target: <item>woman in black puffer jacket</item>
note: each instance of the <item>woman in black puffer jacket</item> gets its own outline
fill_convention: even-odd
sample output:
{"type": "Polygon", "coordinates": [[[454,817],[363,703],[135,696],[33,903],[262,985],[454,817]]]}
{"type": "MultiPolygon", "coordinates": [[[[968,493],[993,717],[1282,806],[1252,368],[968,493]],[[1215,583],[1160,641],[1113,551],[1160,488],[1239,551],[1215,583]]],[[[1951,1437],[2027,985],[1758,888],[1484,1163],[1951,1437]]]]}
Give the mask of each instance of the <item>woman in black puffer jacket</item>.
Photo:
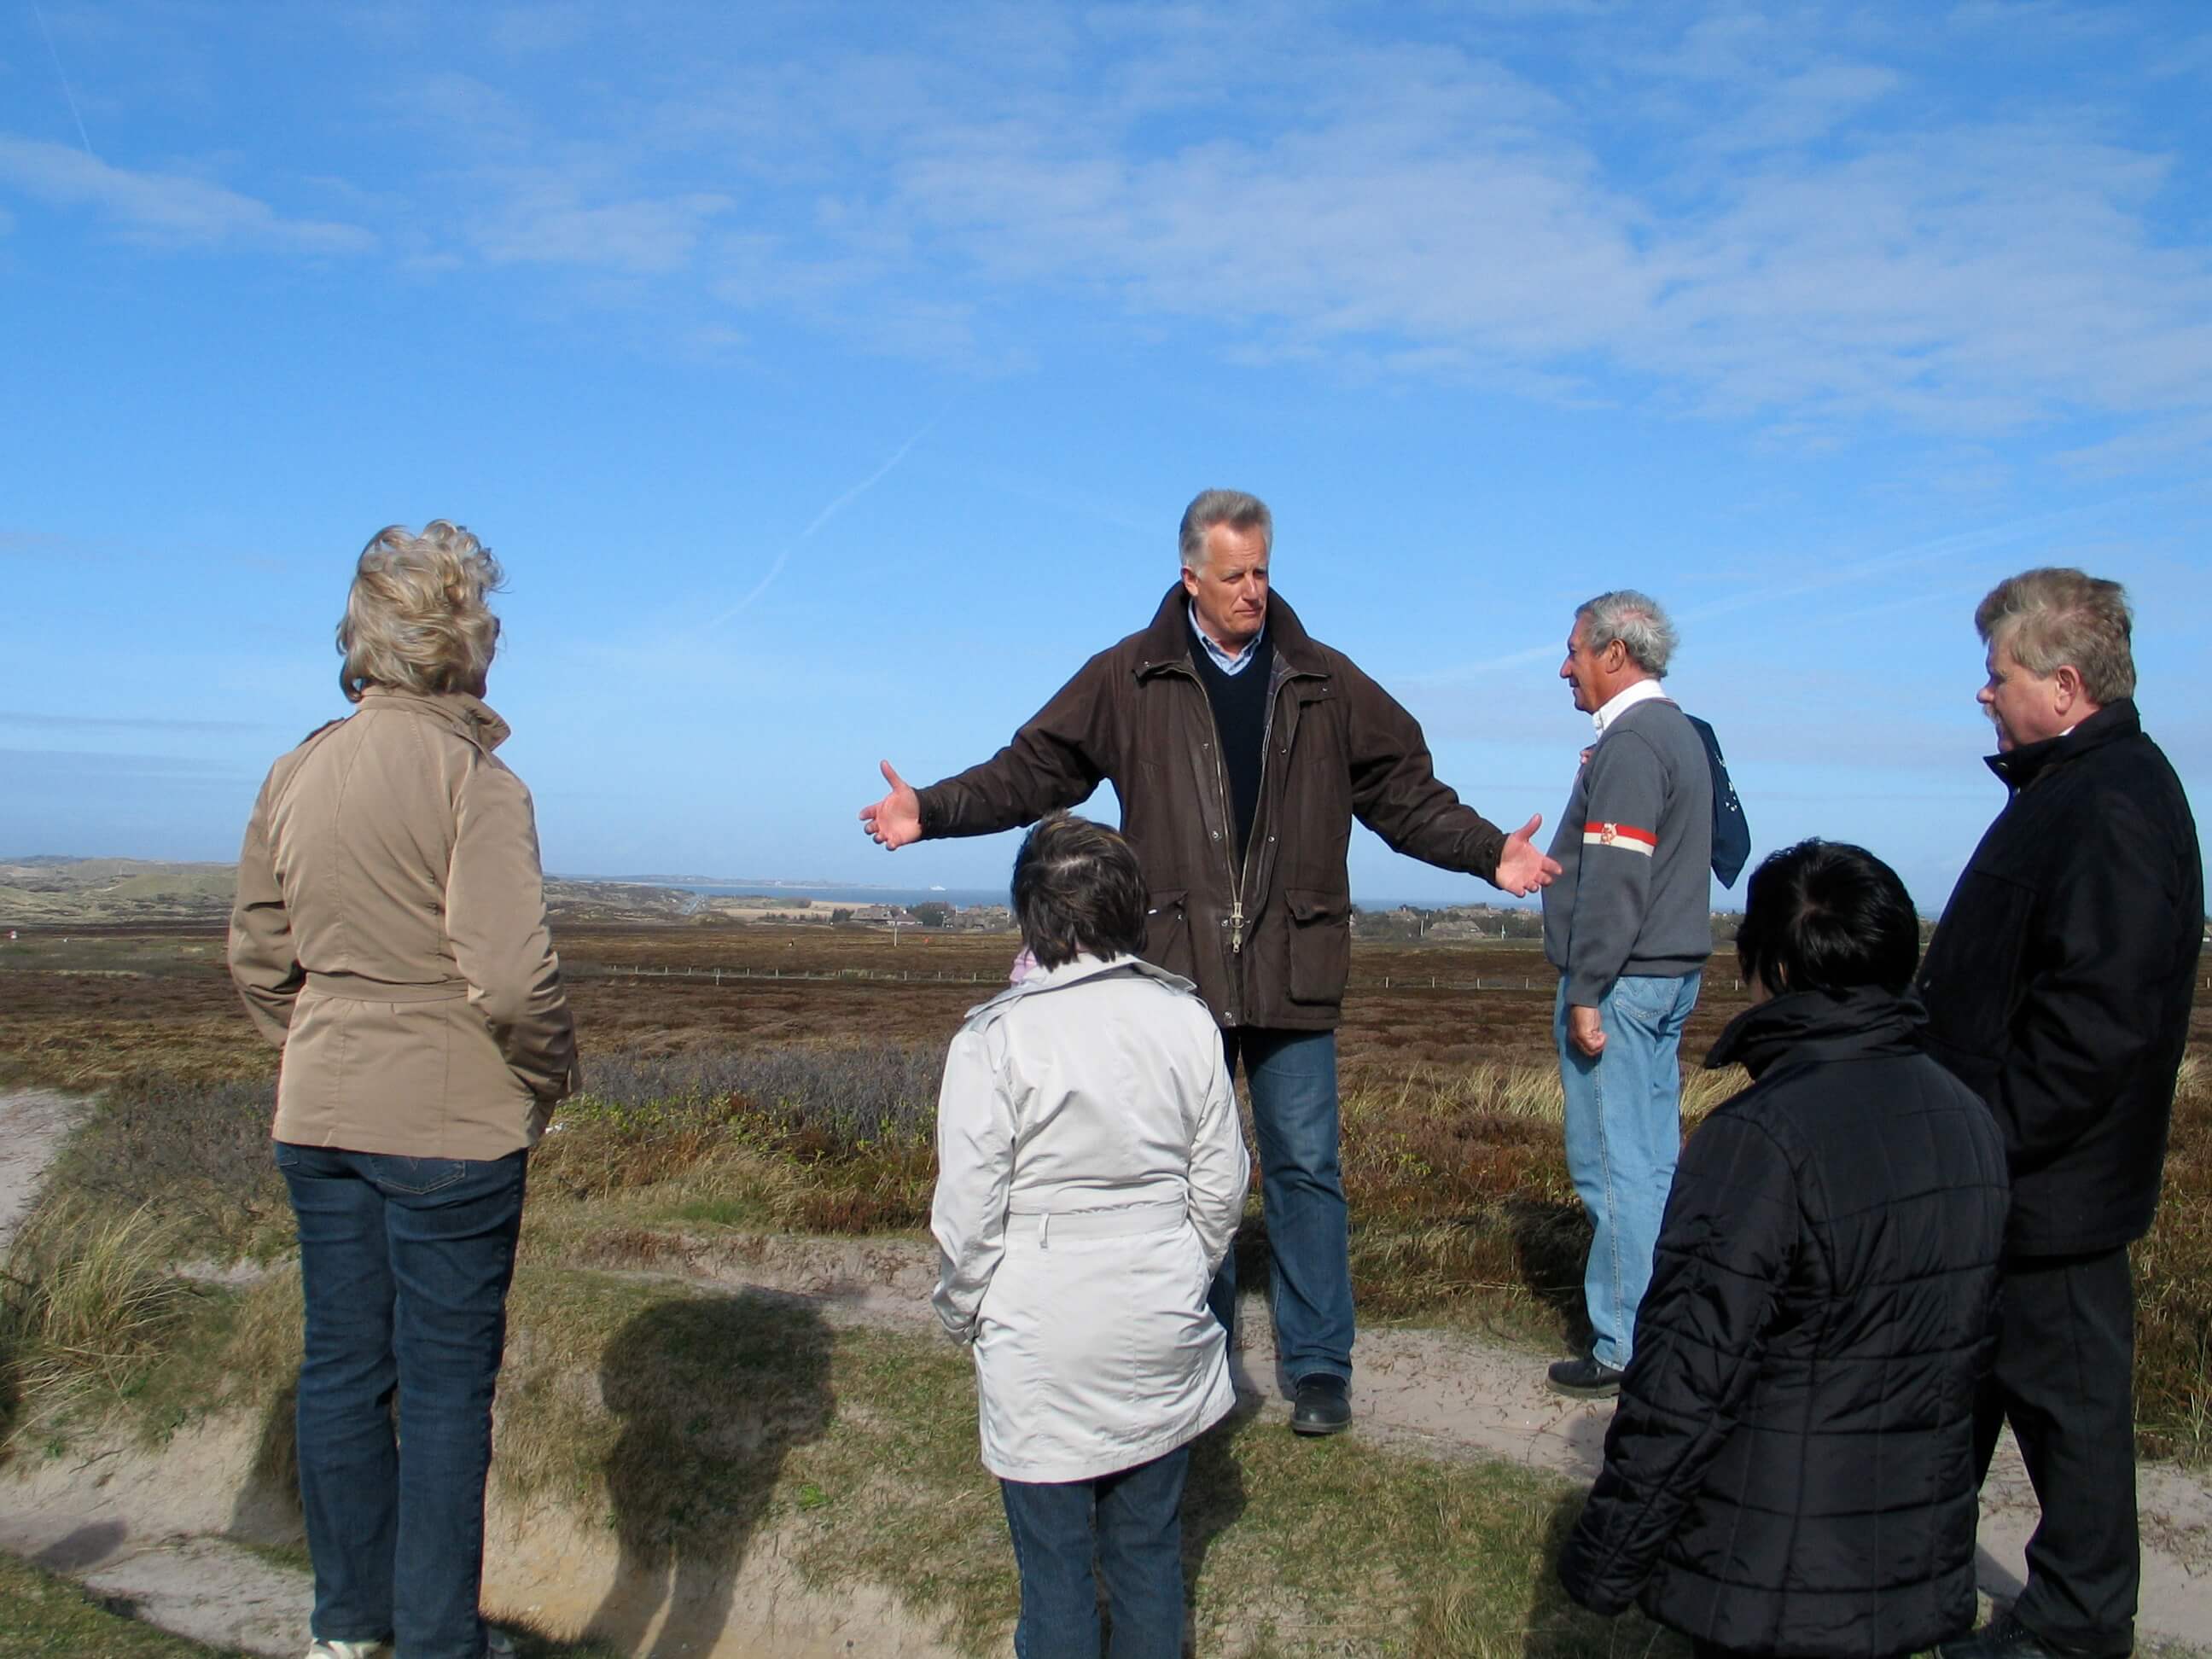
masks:
{"type": "Polygon", "coordinates": [[[1972,1625],[1978,1476],[1973,1403],[1989,1358],[2008,1192],[2002,1137],[1979,1097],[1919,1050],[1919,1006],[1905,996],[1917,962],[1918,930],[1908,896],[1895,873],[1863,848],[1811,841],[1770,857],[1752,878],[1737,951],[1761,1000],[1728,1026],[1706,1065],[1745,1064],[1755,1083],[1713,1112],[1684,1148],[1601,1474],[1559,1565],[1574,1599],[1608,1614],[1638,1601],[1653,1618],[1692,1637],[1701,1653],[1881,1656],[1911,1653],[1972,1625]]]}

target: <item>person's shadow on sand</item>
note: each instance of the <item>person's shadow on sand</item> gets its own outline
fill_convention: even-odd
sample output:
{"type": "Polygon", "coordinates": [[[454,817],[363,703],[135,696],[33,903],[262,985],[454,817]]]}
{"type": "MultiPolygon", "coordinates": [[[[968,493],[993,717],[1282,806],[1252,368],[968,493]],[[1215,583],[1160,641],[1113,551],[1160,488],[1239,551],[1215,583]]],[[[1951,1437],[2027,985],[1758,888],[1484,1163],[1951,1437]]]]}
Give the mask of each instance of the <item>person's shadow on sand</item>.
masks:
{"type": "Polygon", "coordinates": [[[606,1491],[620,1552],[618,1575],[588,1626],[588,1634],[625,1655],[682,1656],[709,1653],[728,1622],[738,1573],[789,1449],[819,1437],[834,1416],[831,1331],[816,1310],[799,1299],[750,1291],[742,1295],[678,1298],[656,1304],[626,1322],[605,1351],[600,1377],[604,1406],[623,1425],[605,1467],[606,1491]]]}

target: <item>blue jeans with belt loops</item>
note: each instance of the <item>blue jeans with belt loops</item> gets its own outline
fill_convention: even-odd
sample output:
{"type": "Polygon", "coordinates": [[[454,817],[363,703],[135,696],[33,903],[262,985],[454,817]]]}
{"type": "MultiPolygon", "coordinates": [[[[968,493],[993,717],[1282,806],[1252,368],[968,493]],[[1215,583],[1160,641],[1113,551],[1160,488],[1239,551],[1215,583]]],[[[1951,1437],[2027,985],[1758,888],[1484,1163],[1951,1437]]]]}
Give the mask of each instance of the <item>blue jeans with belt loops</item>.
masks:
{"type": "MultiPolygon", "coordinates": [[[[1348,1263],[1348,1211],[1341,1179],[1336,1033],[1243,1028],[1223,1033],[1231,1070],[1241,1061],[1246,1074],[1261,1168],[1263,1212],[1270,1249],[1272,1311],[1279,1364],[1293,1383],[1317,1374],[1350,1380],[1355,1318],[1348,1263]]],[[[1232,1247],[1218,1272],[1208,1296],[1208,1305],[1233,1339],[1237,1264],[1232,1247]]]]}
{"type": "Polygon", "coordinates": [[[1188,1445],[1149,1462],[1098,1479],[1061,1483],[1000,1482],[1019,1573],[1021,1603],[1014,1644],[1017,1659],[1097,1659],[1101,1644],[1094,1560],[1104,1579],[1112,1620],[1110,1659],[1178,1659],[1182,1650],[1184,1586],[1181,1561],[1181,1506],[1190,1455],[1188,1445]]]}
{"type": "Polygon", "coordinates": [[[478,1611],[493,1396],[505,1339],[505,1301],[512,1278],[524,1196],[526,1152],[488,1161],[413,1158],[277,1142],[274,1150],[298,1223],[306,1328],[295,1417],[301,1492],[316,1587],[312,1629],[317,1640],[392,1641],[405,1659],[482,1659],[487,1643],[478,1611]]]}
{"type": "Polygon", "coordinates": [[[1595,1338],[1592,1354],[1601,1364],[1625,1370],[1632,1352],[1636,1314],[1651,1275],[1656,1238],[1680,1150],[1679,1038],[1698,996],[1702,974],[1677,976],[1621,975],[1598,1004],[1607,1042],[1595,1059],[1582,1053],[1568,1038],[1565,984],[1562,980],[1555,1010],[1555,1038],[1561,1058],[1566,1162],[1595,1231],[1585,1278],[1586,1304],[1595,1338]]]}

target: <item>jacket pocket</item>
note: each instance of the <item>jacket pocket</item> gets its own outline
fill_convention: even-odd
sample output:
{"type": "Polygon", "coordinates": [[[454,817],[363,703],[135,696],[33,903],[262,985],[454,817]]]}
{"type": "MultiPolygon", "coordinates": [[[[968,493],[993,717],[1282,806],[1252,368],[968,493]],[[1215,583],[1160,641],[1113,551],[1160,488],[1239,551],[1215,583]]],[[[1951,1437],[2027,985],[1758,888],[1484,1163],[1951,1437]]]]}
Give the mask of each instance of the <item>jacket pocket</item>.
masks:
{"type": "Polygon", "coordinates": [[[1350,902],[1347,894],[1286,887],[1284,896],[1291,920],[1287,986],[1291,1002],[1322,1005],[1340,1005],[1348,974],[1350,949],[1350,902]]]}
{"type": "Polygon", "coordinates": [[[1194,978],[1194,960],[1191,945],[1187,907],[1188,890],[1164,890],[1148,894],[1146,922],[1145,959],[1157,966],[1187,978],[1194,978]]]}

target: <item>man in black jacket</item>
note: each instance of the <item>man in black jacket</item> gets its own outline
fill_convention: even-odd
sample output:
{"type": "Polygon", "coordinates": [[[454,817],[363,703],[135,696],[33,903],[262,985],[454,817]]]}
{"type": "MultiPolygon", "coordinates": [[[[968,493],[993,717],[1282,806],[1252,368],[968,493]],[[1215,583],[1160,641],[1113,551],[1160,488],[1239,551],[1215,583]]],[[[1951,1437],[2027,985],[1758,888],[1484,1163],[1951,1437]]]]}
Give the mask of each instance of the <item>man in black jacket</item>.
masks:
{"type": "Polygon", "coordinates": [[[1600,1476],[1559,1565],[1575,1599],[1607,1614],[1636,1601],[1710,1654],[1878,1656],[1912,1653],[1972,1623],[1976,1521],[1975,1393],[1989,1360],[2007,1198],[2003,1139],[1984,1103],[1920,1049],[1921,1009],[1907,994],[1918,952],[1918,925],[1904,885],[1887,866],[1857,847],[1809,842],[1771,856],[1753,877],[1736,945],[1745,978],[1763,1000],[1729,1023],[1706,1065],[1744,1064],[1756,1082],[1711,1113],[1681,1152],[1600,1476]]]}
{"type": "Polygon", "coordinates": [[[2005,1135],[2013,1188],[1997,1357],[1977,1425],[1984,1473],[2002,1421],[2011,1420],[2042,1509],[2021,1596],[1996,1624],[1943,1648],[1944,1659],[2115,1659],[2131,1651],[2139,1574],[2131,1405],[2134,1304],[2126,1246],[2148,1231],[2158,1201],[2175,1078],[2185,1048],[2203,918],[2203,868],[2192,815],[2172,766],[2139,726],[2129,609],[2121,586],[2070,569],[2041,568],[2002,582],[1977,609],[1989,675],[1978,698],[1996,726],[1999,753],[1988,763],[2011,793],[1954,890],[1921,970],[1931,1052],[1987,1101],[2005,1135]]]}

